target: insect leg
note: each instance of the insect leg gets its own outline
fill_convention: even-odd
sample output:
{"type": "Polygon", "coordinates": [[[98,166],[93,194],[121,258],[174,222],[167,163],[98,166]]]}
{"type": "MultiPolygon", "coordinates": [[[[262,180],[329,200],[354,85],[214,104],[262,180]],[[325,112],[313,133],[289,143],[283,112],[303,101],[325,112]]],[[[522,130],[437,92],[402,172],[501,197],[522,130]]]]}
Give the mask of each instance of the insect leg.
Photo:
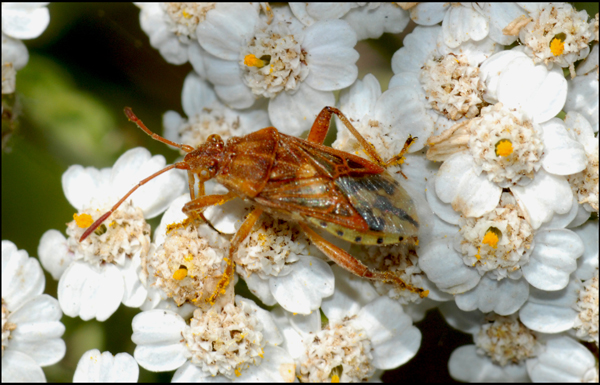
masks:
{"type": "Polygon", "coordinates": [[[201,196],[185,204],[182,210],[188,217],[194,217],[199,215],[208,207],[216,205],[220,205],[224,203],[237,197],[237,195],[231,192],[225,194],[211,195],[207,195],[201,196]]]}
{"type": "Polygon", "coordinates": [[[216,288],[212,295],[207,301],[212,304],[214,304],[219,294],[224,294],[229,283],[230,282],[234,272],[234,267],[233,256],[237,251],[239,246],[250,233],[254,225],[262,214],[263,210],[257,207],[249,214],[238,231],[236,232],[231,241],[229,249],[228,257],[226,260],[227,265],[223,274],[223,275],[218,283],[216,288]]]}
{"type": "Polygon", "coordinates": [[[327,133],[332,114],[336,114],[341,121],[355,137],[367,153],[377,164],[383,167],[388,167],[399,162],[407,151],[409,147],[417,138],[415,137],[409,136],[401,152],[397,155],[386,161],[383,160],[376,150],[373,145],[368,142],[358,131],[340,110],[334,107],[325,107],[318,116],[312,127],[307,140],[314,142],[320,140],[319,142],[321,145],[327,133]]]}
{"type": "Polygon", "coordinates": [[[404,282],[402,279],[392,272],[386,272],[372,271],[361,262],[351,255],[323,238],[307,225],[300,222],[300,226],[308,237],[316,246],[320,250],[339,266],[352,273],[358,276],[370,279],[383,281],[389,283],[394,283],[399,288],[409,290],[420,295],[422,298],[427,296],[428,291],[415,287],[404,282]]]}

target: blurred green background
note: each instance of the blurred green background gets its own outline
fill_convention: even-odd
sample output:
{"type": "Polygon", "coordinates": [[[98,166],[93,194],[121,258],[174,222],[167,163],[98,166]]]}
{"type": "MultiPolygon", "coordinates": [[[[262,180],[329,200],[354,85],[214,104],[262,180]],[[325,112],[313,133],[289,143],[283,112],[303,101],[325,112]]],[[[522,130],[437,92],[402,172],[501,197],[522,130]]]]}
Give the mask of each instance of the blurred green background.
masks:
{"type": "MultiPolygon", "coordinates": [[[[130,106],[151,130],[162,134],[162,114],[168,110],[175,110],[182,114],[180,95],[185,76],[192,70],[190,65],[175,66],[167,63],[150,45],[139,24],[139,9],[131,4],[100,4],[54,3],[49,5],[51,19],[48,29],[38,38],[25,41],[30,53],[29,64],[18,72],[15,111],[20,110],[2,154],[2,239],[11,241],[35,257],[40,238],[48,229],[56,229],[64,233],[65,223],[70,221],[75,211],[65,199],[61,184],[61,176],[70,165],[77,164],[99,168],[108,167],[126,150],[138,146],[146,147],[154,154],[163,154],[169,163],[174,161],[178,154],[166,146],[151,139],[126,119],[122,112],[124,106],[130,106]]],[[[62,321],[66,326],[67,353],[64,359],[56,365],[44,368],[48,381],[70,381],[80,356],[87,350],[95,348],[115,354],[124,351],[132,354],[135,346],[131,341],[131,319],[138,311],[122,307],[105,323],[83,321],[64,316],[62,321]]],[[[423,333],[423,343],[417,356],[407,364],[383,377],[386,382],[404,379],[432,382],[450,381],[447,371],[448,356],[455,347],[472,342],[471,337],[448,328],[436,310],[417,325],[423,333]]],[[[362,54],[358,64],[361,78],[367,73],[373,73],[379,78],[384,91],[392,74],[390,67],[391,56],[400,47],[403,36],[414,28],[412,22],[403,35],[386,35],[375,41],[360,42],[356,49],[362,54]]],[[[170,381],[171,373],[156,374],[140,369],[140,381],[170,381]]],[[[56,281],[46,275],[46,292],[56,297],[56,281]]],[[[575,4],[594,16],[598,11],[598,3],[575,4]]]]}

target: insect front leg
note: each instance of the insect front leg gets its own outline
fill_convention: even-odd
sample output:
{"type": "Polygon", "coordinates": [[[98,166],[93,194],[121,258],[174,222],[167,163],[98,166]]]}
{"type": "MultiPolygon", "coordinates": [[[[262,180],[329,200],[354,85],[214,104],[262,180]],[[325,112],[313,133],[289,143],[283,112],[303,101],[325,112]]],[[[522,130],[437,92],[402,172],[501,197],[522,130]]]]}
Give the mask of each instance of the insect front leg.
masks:
{"type": "Polygon", "coordinates": [[[223,275],[218,283],[216,288],[211,297],[206,301],[214,304],[219,294],[224,294],[228,285],[233,277],[234,267],[233,257],[241,244],[250,233],[253,227],[260,217],[263,211],[261,208],[255,208],[247,217],[240,228],[233,237],[230,244],[228,256],[226,260],[227,264],[223,275]]]}
{"type": "Polygon", "coordinates": [[[328,106],[323,109],[316,118],[310,131],[307,140],[311,142],[322,144],[327,134],[330,124],[331,119],[333,114],[337,115],[342,122],[349,130],[358,141],[370,157],[379,165],[386,168],[399,162],[400,162],[410,146],[417,138],[409,136],[401,152],[397,155],[385,161],[382,158],[376,150],[358,131],[341,111],[337,108],[328,106]]]}
{"type": "Polygon", "coordinates": [[[352,273],[360,277],[391,283],[395,284],[398,288],[407,290],[419,294],[421,298],[427,297],[428,291],[415,287],[404,282],[402,279],[392,272],[386,272],[372,271],[361,262],[351,255],[323,238],[307,225],[300,222],[300,226],[308,237],[316,246],[320,250],[339,266],[352,273]]]}

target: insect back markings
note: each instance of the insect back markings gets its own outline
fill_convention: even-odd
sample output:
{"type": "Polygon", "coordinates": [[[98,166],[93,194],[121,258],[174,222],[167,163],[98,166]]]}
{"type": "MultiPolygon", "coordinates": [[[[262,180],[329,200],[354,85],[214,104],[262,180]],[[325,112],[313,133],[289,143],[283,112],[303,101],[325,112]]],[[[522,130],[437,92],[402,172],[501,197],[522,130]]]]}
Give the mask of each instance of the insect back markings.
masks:
{"type": "Polygon", "coordinates": [[[419,226],[416,212],[407,212],[403,207],[415,207],[411,203],[412,199],[396,181],[387,173],[357,177],[346,176],[338,178],[335,183],[344,193],[348,198],[353,206],[367,223],[371,231],[383,233],[383,240],[378,239],[376,244],[383,244],[398,243],[400,237],[416,237],[419,226]]]}

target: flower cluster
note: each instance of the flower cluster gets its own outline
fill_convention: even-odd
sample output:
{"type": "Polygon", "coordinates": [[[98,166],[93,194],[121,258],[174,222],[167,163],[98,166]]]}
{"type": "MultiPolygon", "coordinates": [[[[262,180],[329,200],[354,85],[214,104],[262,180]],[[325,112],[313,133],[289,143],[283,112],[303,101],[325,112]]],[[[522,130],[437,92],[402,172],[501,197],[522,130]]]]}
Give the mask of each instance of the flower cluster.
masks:
{"type": "MultiPolygon", "coordinates": [[[[64,231],[48,230],[38,244],[40,264],[58,281],[58,300],[43,294],[44,282],[39,263],[3,240],[2,380],[44,380],[40,367],[57,362],[65,353],[60,315],[105,321],[122,305],[142,310],[133,319],[134,356],[90,350],[80,359],[75,380],[136,380],[140,366],[154,372],[175,370],[173,381],[295,381],[377,381],[384,371],[401,366],[415,356],[421,344],[421,331],[414,325],[427,309],[438,308],[449,325],[473,336],[473,344],[455,349],[448,364],[451,376],[460,381],[598,381],[598,120],[598,20],[566,3],[518,3],[292,4],[273,7],[266,3],[139,3],[141,28],[168,63],[193,65],[182,89],[183,116],[173,110],[164,113],[164,144],[178,143],[183,160],[167,168],[165,159],[139,147],[128,151],[109,169],[71,166],[61,178],[65,195],[76,211],[64,231]],[[359,78],[357,42],[403,32],[413,22],[390,62],[391,78],[387,89],[373,73],[359,78]],[[331,150],[321,146],[332,113],[339,128],[331,150]],[[256,300],[243,298],[235,284],[242,279],[256,300]],[[161,215],[160,225],[153,230],[146,220],[161,215]],[[36,327],[36,345],[27,339],[36,327]],[[596,345],[595,356],[582,342],[596,345]],[[308,141],[293,139],[309,131],[308,141]]],[[[26,64],[26,49],[18,40],[38,36],[48,23],[48,9],[3,6],[3,92],[14,92],[14,71],[26,64]],[[13,24],[10,12],[16,12],[27,24],[13,24]],[[22,31],[30,23],[37,31],[22,31]]]]}

